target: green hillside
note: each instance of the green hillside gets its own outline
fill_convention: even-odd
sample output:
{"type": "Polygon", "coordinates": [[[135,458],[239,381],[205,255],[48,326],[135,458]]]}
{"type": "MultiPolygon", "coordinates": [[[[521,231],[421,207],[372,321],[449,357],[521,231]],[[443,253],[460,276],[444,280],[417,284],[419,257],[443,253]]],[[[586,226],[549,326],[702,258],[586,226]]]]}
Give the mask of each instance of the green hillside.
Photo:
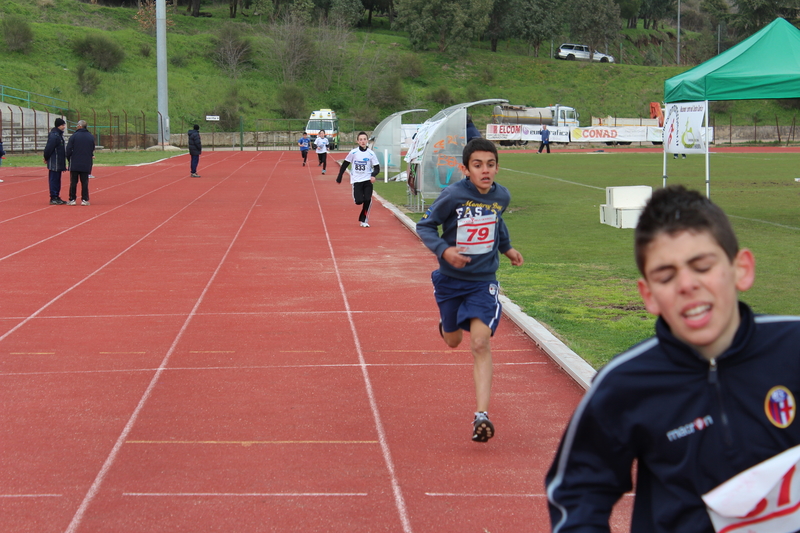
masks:
{"type": "MultiPolygon", "coordinates": [[[[256,16],[241,16],[230,23],[227,2],[202,6],[211,17],[188,17],[184,7],[170,13],[173,25],[168,32],[169,82],[169,113],[173,122],[193,123],[208,114],[230,113],[244,118],[245,128],[253,128],[259,118],[306,118],[308,110],[330,106],[357,128],[371,128],[391,111],[422,107],[432,113],[453,103],[489,98],[504,98],[515,104],[544,105],[559,103],[579,109],[582,125],[588,125],[592,116],[616,115],[622,117],[649,116],[649,102],[663,98],[663,81],[687,67],[656,67],[627,64],[592,64],[531,57],[522,43],[505,42],[496,54],[489,51],[487,43],[477,42],[473,47],[451,56],[432,52],[412,53],[405,33],[388,31],[386,19],[375,18],[373,31],[353,30],[341,65],[330,73],[313,70],[304,74],[293,85],[305,101],[294,117],[283,116],[279,99],[283,79],[280,64],[271,51],[269,24],[256,16]],[[214,60],[215,42],[222,27],[232,24],[252,44],[252,54],[238,80],[223,72],[214,60]],[[328,76],[333,80],[329,88],[321,88],[320,78],[328,76]]],[[[66,100],[83,115],[155,113],[156,107],[156,42],[154,34],[143,31],[135,19],[137,9],[104,7],[71,0],[0,0],[0,17],[23,16],[35,35],[29,53],[10,51],[5,41],[0,42],[3,66],[0,84],[66,100]],[[95,34],[105,34],[122,47],[126,55],[120,65],[108,71],[89,68],[97,83],[91,95],[80,92],[77,71],[87,61],[72,49],[76,40],[95,34]]],[[[771,100],[719,104],[717,120],[724,124],[752,125],[754,117],[761,123],[791,123],[794,113],[771,100]]],[[[633,42],[646,42],[639,29],[624,44],[624,57],[633,62],[647,54],[637,49],[633,42]]],[[[474,110],[478,126],[489,119],[489,107],[474,110]]],[[[316,48],[316,26],[307,27],[308,46],[316,48]]]]}

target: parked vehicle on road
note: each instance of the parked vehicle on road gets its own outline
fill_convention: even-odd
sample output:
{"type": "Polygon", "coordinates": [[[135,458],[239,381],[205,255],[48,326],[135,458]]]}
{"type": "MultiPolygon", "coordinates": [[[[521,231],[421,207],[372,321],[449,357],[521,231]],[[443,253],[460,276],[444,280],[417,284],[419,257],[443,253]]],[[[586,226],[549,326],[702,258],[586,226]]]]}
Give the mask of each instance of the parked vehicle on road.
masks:
{"type": "Polygon", "coordinates": [[[564,43],[558,49],[555,55],[557,59],[572,60],[583,60],[587,61],[592,60],[596,62],[607,63],[615,63],[615,58],[611,55],[604,54],[597,51],[591,54],[591,49],[587,45],[564,43]]]}

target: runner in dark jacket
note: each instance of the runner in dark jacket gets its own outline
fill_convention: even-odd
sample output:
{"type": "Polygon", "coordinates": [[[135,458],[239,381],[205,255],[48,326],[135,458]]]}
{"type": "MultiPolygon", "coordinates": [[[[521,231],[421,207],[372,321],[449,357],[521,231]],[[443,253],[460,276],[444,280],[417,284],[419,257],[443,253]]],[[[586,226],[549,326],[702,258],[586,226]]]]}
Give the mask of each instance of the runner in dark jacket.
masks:
{"type": "Polygon", "coordinates": [[[738,533],[767,530],[743,528],[743,523],[764,525],[776,519],[787,520],[788,527],[769,531],[791,532],[800,529],[800,515],[790,513],[800,507],[799,476],[794,474],[800,440],[800,422],[795,422],[800,384],[800,317],[756,316],[736,295],[752,286],[755,269],[751,251],[738,248],[735,236],[722,210],[697,193],[676,186],[657,191],[640,217],[636,232],[637,262],[643,275],[638,285],[648,311],[657,315],[656,336],[615,357],[599,372],[575,412],[545,480],[553,532],[609,532],[609,519],[614,504],[632,488],[632,466],[636,464],[636,492],[630,532],[635,533],[711,533],[724,530],[738,533]],[[791,458],[783,468],[764,473],[765,460],[791,458]],[[746,486],[736,476],[754,466],[746,486]],[[769,490],[753,491],[754,479],[759,480],[769,490]],[[738,498],[724,497],[723,491],[738,498]]]}

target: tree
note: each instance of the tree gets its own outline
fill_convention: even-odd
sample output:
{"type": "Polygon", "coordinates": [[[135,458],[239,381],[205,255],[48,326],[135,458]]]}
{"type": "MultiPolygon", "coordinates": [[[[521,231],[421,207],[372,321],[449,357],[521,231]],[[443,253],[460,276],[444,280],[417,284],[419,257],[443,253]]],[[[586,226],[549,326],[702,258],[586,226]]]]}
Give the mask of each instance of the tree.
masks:
{"type": "Polygon", "coordinates": [[[800,2],[796,0],[732,0],[737,10],[736,15],[732,16],[731,26],[746,36],[756,32],[771,22],[776,18],[781,17],[791,20],[796,19],[800,13],[800,2]]]}
{"type": "Polygon", "coordinates": [[[573,0],[573,15],[570,21],[571,33],[584,41],[594,52],[601,44],[605,44],[618,38],[620,28],[620,13],[619,6],[612,0],[573,0]]]}
{"type": "Polygon", "coordinates": [[[312,32],[299,14],[289,13],[284,19],[272,25],[270,29],[270,34],[272,38],[272,43],[269,50],[270,56],[275,60],[283,82],[292,84],[305,73],[315,55],[315,45],[310,36],[312,32]]]}
{"type": "Polygon", "coordinates": [[[643,19],[644,29],[657,29],[658,21],[663,19],[669,15],[677,12],[677,0],[641,0],[639,17],[643,19]]]}
{"type": "MultiPolygon", "coordinates": [[[[352,39],[353,35],[348,25],[340,21],[327,22],[322,19],[318,25],[315,35],[316,52],[313,61],[315,76],[315,87],[321,92],[328,91],[334,84],[334,78],[342,75],[346,68],[347,52],[347,45],[352,39]]],[[[336,78],[337,84],[340,78],[336,78]]]]}
{"type": "Polygon", "coordinates": [[[343,23],[348,27],[355,27],[363,18],[365,10],[361,0],[332,0],[330,12],[330,18],[335,21],[343,23]]]}
{"type": "Polygon", "coordinates": [[[638,17],[641,5],[641,0],[615,0],[619,6],[621,18],[627,21],[627,29],[636,29],[638,22],[638,17]]]}
{"type": "Polygon", "coordinates": [[[492,10],[489,17],[489,22],[484,37],[490,39],[491,52],[497,52],[498,41],[506,37],[508,30],[508,25],[506,21],[509,10],[509,3],[505,0],[493,0],[492,10]]]}
{"type": "Polygon", "coordinates": [[[488,25],[493,0],[395,0],[397,14],[396,23],[408,32],[411,44],[415,50],[425,50],[433,40],[439,52],[445,52],[450,49],[468,47],[471,40],[482,33],[488,25]]]}
{"type": "Polygon", "coordinates": [[[252,47],[250,43],[242,34],[241,28],[235,22],[230,22],[223,25],[220,29],[219,34],[216,38],[216,47],[214,55],[216,62],[230,78],[236,79],[246,67],[246,62],[249,58],[251,53],[252,47]]]}
{"type": "Polygon", "coordinates": [[[523,40],[534,49],[534,55],[538,57],[541,44],[557,35],[563,22],[562,10],[554,9],[551,2],[547,0],[512,0],[509,4],[509,12],[514,14],[509,21],[509,28],[513,34],[523,40]]]}
{"type": "Polygon", "coordinates": [[[200,0],[190,0],[187,7],[187,11],[194,17],[200,17],[200,0]]]}

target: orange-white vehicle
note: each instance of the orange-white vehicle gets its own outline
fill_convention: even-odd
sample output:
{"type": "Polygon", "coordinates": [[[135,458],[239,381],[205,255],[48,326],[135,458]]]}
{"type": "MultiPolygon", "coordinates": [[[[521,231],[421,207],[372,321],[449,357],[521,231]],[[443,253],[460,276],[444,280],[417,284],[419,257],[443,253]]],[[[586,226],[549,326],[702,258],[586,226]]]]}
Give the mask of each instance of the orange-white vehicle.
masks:
{"type": "Polygon", "coordinates": [[[320,130],[324,130],[329,142],[329,149],[336,150],[339,144],[339,128],[337,115],[332,109],[320,109],[312,112],[305,130],[311,138],[312,145],[320,130]]]}

